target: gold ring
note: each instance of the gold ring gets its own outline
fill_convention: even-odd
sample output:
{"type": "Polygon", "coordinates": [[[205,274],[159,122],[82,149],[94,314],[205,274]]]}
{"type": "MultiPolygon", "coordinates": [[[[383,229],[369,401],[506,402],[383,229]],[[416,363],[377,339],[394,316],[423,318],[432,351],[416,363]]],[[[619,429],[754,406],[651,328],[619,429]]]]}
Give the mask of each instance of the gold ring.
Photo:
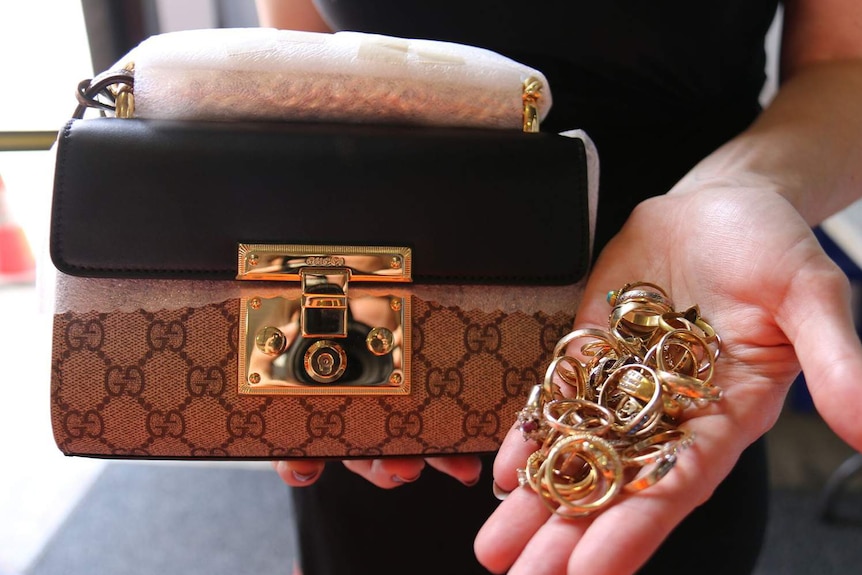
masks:
{"type": "Polygon", "coordinates": [[[614,420],[614,415],[610,410],[594,402],[578,398],[565,398],[552,401],[545,404],[543,413],[546,421],[554,429],[562,433],[567,434],[578,432],[588,432],[597,435],[604,435],[610,428],[614,420]]]}
{"type": "Polygon", "coordinates": [[[630,481],[623,487],[623,491],[627,493],[634,493],[644,489],[653,485],[663,478],[676,465],[677,457],[673,454],[666,454],[657,460],[650,471],[643,475],[639,475],[634,479],[630,481]]]}
{"type": "Polygon", "coordinates": [[[553,377],[556,375],[565,383],[574,389],[575,397],[584,398],[587,396],[587,377],[584,366],[575,358],[565,355],[560,355],[553,359],[546,371],[544,382],[544,397],[550,399],[563,394],[554,391],[553,377]],[[567,370],[563,368],[563,364],[568,364],[570,369],[567,370]]]}
{"type": "Polygon", "coordinates": [[[658,299],[670,308],[674,307],[669,296],[665,290],[656,284],[640,281],[642,282],[627,283],[619,290],[608,292],[607,301],[613,308],[624,300],[627,293],[634,291],[650,294],[650,298],[658,299]],[[656,291],[650,291],[642,289],[638,290],[635,288],[648,288],[656,291]]]}
{"type": "Polygon", "coordinates": [[[619,349],[615,342],[607,333],[597,329],[586,328],[582,328],[570,332],[559,341],[554,348],[552,356],[557,357],[563,355],[565,351],[572,342],[578,339],[591,338],[605,344],[615,352],[619,352],[619,349]]]}
{"type": "Polygon", "coordinates": [[[579,433],[560,439],[549,452],[543,465],[544,477],[544,485],[555,502],[561,505],[555,509],[555,513],[568,517],[582,517],[606,506],[621,491],[623,478],[623,466],[613,446],[602,438],[586,433],[579,433]],[[554,481],[556,465],[562,458],[564,463],[570,456],[577,456],[596,471],[596,485],[587,496],[575,499],[564,496],[559,485],[554,481]]]}
{"type": "Polygon", "coordinates": [[[603,509],[621,493],[634,493],[657,483],[675,466],[679,452],[694,440],[690,433],[677,427],[691,404],[702,406],[721,397],[721,389],[712,383],[716,361],[721,350],[721,340],[711,325],[702,318],[697,304],[681,312],[675,312],[668,293],[650,282],[635,282],[607,295],[612,308],[607,330],[577,329],[562,337],[556,345],[543,381],[532,389],[526,405],[518,414],[518,424],[525,438],[535,440],[540,446],[517,471],[520,485],[529,486],[552,512],[568,518],[582,517],[603,509]]]}
{"type": "Polygon", "coordinates": [[[655,359],[658,370],[669,372],[680,373],[680,366],[684,369],[685,365],[680,365],[681,359],[674,360],[671,356],[670,347],[672,345],[686,350],[682,357],[689,357],[692,361],[692,367],[682,374],[694,376],[706,372],[706,376],[702,378],[704,382],[709,383],[714,373],[714,357],[711,349],[702,337],[690,331],[679,329],[675,329],[665,334],[656,346],[655,359]],[[700,347],[701,354],[692,347],[700,347]],[[668,361],[674,363],[669,366],[668,361]]]}
{"type": "Polygon", "coordinates": [[[693,439],[689,431],[674,428],[666,430],[639,441],[622,450],[621,459],[625,466],[636,466],[641,467],[655,463],[667,454],[675,454],[679,451],[688,447],[693,439]]]}
{"type": "MultiPolygon", "coordinates": [[[[610,407],[612,396],[618,389],[623,397],[616,398],[620,404],[632,405],[627,400],[638,401],[635,397],[620,389],[620,380],[631,372],[644,372],[652,378],[652,385],[651,394],[648,400],[635,413],[619,415],[619,410],[617,410],[619,422],[612,425],[610,429],[623,436],[631,436],[638,437],[652,430],[658,422],[663,411],[663,405],[661,401],[662,387],[656,371],[643,364],[630,364],[614,370],[601,389],[598,404],[610,407]]],[[[634,375],[643,377],[643,373],[634,375]]]]}

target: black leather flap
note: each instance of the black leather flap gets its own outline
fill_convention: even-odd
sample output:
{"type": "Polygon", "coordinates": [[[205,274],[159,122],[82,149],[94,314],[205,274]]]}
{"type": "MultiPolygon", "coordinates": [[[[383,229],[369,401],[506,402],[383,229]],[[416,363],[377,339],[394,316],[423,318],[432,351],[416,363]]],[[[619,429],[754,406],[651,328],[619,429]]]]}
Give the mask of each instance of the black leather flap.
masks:
{"type": "Polygon", "coordinates": [[[581,280],[589,264],[588,194],[585,153],[582,141],[555,135],[484,130],[313,124],[177,122],[101,118],[71,121],[59,136],[51,231],[51,254],[56,267],[66,274],[97,277],[234,278],[237,269],[237,243],[280,243],[407,246],[413,249],[413,280],[426,283],[563,284],[581,280]]]}

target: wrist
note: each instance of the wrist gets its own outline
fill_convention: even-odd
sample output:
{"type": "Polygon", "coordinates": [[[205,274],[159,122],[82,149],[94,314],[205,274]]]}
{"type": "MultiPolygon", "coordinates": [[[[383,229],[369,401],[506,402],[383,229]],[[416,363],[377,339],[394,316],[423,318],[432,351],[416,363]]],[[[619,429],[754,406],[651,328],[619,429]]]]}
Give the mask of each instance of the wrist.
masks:
{"type": "Polygon", "coordinates": [[[745,133],[730,142],[699,163],[674,186],[668,193],[672,195],[681,195],[699,192],[714,194],[722,193],[743,194],[750,197],[761,196],[779,197],[791,205],[811,227],[838,209],[825,200],[829,194],[822,194],[811,182],[824,182],[826,179],[812,178],[802,181],[797,171],[790,169],[778,169],[780,151],[768,148],[767,142],[761,142],[758,134],[745,133]]]}

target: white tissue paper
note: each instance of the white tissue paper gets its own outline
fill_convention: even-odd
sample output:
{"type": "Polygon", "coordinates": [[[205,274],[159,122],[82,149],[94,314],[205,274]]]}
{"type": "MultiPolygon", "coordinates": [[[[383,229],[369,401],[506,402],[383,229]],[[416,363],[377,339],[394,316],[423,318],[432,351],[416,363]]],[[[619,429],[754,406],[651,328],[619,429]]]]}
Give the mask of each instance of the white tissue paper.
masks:
{"type": "Polygon", "coordinates": [[[134,62],[136,118],[219,120],[265,119],[360,122],[521,129],[523,120],[523,83],[530,78],[539,79],[545,87],[537,104],[541,121],[553,103],[545,77],[538,71],[489,50],[447,42],[407,39],[352,32],[329,34],[257,28],[238,28],[186,31],[156,35],[144,41],[117,64],[118,68],[134,62]]]}

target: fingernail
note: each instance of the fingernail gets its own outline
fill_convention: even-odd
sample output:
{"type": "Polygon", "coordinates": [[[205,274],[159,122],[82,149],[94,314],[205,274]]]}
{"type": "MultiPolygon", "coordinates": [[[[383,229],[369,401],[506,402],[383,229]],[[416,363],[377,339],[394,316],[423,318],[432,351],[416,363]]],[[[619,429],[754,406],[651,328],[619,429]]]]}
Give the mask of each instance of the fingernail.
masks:
{"type": "Polygon", "coordinates": [[[502,501],[506,499],[510,492],[503,490],[494,480],[492,490],[493,490],[493,494],[498,500],[502,501]]]}
{"type": "Polygon", "coordinates": [[[397,474],[391,476],[391,481],[395,483],[410,483],[414,482],[420,478],[420,473],[411,478],[403,478],[397,474]]]}
{"type": "Polygon", "coordinates": [[[472,487],[479,483],[479,479],[480,481],[480,476],[477,475],[477,476],[470,480],[464,481],[462,481],[463,484],[468,487],[472,487]]]}
{"type": "Polygon", "coordinates": [[[311,473],[307,474],[303,474],[298,472],[294,470],[292,472],[293,478],[302,483],[310,481],[315,478],[319,475],[319,471],[315,471],[311,473]]]}

